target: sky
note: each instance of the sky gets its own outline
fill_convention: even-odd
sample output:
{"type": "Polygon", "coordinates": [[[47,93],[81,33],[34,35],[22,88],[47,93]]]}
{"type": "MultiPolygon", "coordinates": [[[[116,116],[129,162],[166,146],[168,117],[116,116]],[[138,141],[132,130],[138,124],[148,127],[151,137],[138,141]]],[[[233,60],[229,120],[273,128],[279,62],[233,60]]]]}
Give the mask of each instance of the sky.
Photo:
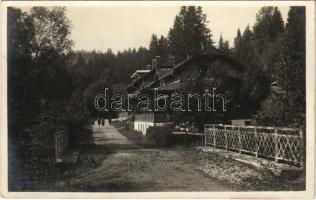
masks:
{"type": "MultiPolygon", "coordinates": [[[[72,30],[71,37],[75,44],[73,50],[88,50],[105,51],[110,48],[115,52],[130,48],[137,48],[141,46],[148,47],[152,33],[167,36],[168,31],[172,27],[175,16],[179,13],[180,7],[172,5],[164,6],[143,6],[119,6],[97,7],[67,7],[67,15],[72,23],[72,30]]],[[[207,24],[213,35],[213,39],[217,44],[220,34],[232,45],[238,29],[239,28],[243,31],[248,24],[252,27],[256,19],[256,15],[261,7],[253,6],[234,6],[202,6],[203,11],[207,16],[209,23],[207,24]]],[[[284,21],[286,21],[289,7],[279,7],[284,21]]]]}

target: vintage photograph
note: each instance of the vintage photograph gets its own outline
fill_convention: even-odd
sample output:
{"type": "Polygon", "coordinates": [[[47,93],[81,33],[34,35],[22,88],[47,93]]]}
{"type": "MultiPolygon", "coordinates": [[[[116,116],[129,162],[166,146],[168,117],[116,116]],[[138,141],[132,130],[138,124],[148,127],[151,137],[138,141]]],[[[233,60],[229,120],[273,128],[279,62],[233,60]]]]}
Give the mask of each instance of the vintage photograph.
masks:
{"type": "Polygon", "coordinates": [[[121,4],[101,6],[52,5],[14,5],[6,7],[6,31],[7,123],[7,192],[85,192],[89,193],[142,192],[268,192],[306,191],[306,142],[309,134],[306,127],[307,93],[306,85],[307,19],[314,16],[307,14],[307,7],[303,5],[253,5],[241,4],[237,6],[178,2],[174,4],[121,4]]]}

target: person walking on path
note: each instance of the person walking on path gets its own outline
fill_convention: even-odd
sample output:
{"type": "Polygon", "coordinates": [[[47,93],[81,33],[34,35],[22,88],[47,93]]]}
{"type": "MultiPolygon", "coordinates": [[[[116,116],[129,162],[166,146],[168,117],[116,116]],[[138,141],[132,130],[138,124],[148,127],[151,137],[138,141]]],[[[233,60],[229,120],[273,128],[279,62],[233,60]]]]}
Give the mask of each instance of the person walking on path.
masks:
{"type": "Polygon", "coordinates": [[[108,120],[110,126],[111,124],[111,118],[109,116],[108,120]]]}
{"type": "Polygon", "coordinates": [[[102,126],[106,125],[105,124],[105,121],[103,117],[102,119],[102,126]]]}
{"type": "Polygon", "coordinates": [[[98,125],[100,128],[101,123],[101,119],[99,117],[97,121],[98,121],[98,125]]]}

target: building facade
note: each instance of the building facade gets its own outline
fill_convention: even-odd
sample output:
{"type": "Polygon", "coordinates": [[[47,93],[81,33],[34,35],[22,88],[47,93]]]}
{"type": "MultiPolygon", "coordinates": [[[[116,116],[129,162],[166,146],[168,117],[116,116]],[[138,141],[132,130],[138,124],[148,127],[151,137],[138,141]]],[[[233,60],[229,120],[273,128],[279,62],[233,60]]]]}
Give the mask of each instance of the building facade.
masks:
{"type": "MultiPolygon", "coordinates": [[[[230,57],[215,49],[211,52],[198,54],[187,58],[178,63],[174,63],[172,57],[167,63],[159,63],[159,58],[152,59],[152,65],[147,67],[147,70],[137,70],[131,77],[131,84],[126,89],[129,96],[135,96],[143,94],[147,94],[153,98],[152,101],[159,101],[154,93],[159,93],[159,98],[169,98],[180,91],[183,93],[183,89],[185,86],[190,88],[190,84],[187,80],[195,80],[207,82],[219,82],[223,92],[226,92],[230,99],[227,103],[229,105],[238,94],[230,94],[233,93],[238,93],[240,85],[240,79],[243,69],[243,68],[240,64],[230,57]]],[[[177,120],[179,112],[175,112],[168,109],[163,111],[155,110],[139,111],[135,105],[131,112],[119,112],[119,118],[123,120],[126,119],[133,125],[134,129],[141,132],[145,135],[148,127],[155,126],[161,126],[174,123],[177,120]]],[[[189,118],[194,115],[189,112],[185,114],[189,118]]],[[[211,90],[215,88],[207,88],[207,90],[211,90]]],[[[218,113],[218,117],[222,114],[218,113]]]]}

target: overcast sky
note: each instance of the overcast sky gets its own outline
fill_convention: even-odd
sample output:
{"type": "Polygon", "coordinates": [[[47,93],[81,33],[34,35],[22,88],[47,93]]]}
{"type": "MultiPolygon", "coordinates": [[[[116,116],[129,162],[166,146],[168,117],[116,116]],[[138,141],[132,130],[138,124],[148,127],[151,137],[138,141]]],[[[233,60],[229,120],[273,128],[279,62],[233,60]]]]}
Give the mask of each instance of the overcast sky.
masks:
{"type": "MultiPolygon", "coordinates": [[[[130,48],[137,48],[141,46],[148,47],[152,32],[158,35],[167,35],[168,31],[173,24],[174,18],[181,8],[177,6],[115,6],[109,7],[67,7],[67,14],[72,23],[73,27],[71,36],[75,43],[74,50],[89,50],[106,51],[109,47],[115,52],[130,48]]],[[[229,41],[232,46],[238,27],[242,30],[249,24],[251,27],[255,22],[256,14],[261,7],[243,7],[239,6],[235,7],[203,6],[203,12],[207,15],[208,25],[212,32],[214,41],[217,43],[221,33],[224,39],[229,41]]],[[[289,7],[279,7],[285,22],[286,20],[289,7]]]]}

